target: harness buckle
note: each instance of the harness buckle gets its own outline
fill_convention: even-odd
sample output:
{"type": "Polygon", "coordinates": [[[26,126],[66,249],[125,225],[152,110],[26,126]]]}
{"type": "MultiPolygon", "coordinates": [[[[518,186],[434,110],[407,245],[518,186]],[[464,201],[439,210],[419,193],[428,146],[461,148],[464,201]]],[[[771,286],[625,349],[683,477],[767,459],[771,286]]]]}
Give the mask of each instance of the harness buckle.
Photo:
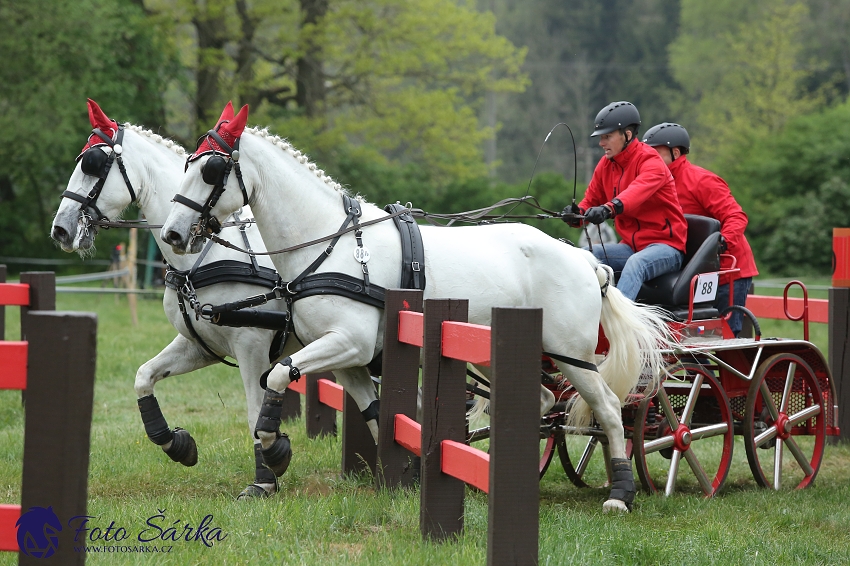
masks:
{"type": "Polygon", "coordinates": [[[411,265],[412,266],[412,270],[416,272],[420,272],[421,271],[420,264],[418,261],[413,261],[411,265]]]}

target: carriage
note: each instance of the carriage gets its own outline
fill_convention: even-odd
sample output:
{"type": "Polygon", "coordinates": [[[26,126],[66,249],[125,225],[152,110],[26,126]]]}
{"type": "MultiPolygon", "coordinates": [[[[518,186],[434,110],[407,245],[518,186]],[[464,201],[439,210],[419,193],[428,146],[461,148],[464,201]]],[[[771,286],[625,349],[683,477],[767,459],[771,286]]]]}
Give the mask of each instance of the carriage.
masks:
{"type": "MultiPolygon", "coordinates": [[[[628,450],[643,488],[649,493],[699,492],[712,497],[722,488],[733,462],[734,436],[741,437],[751,471],[758,485],[778,490],[783,487],[804,488],[813,483],[824,455],[825,437],[839,435],[835,388],[826,359],[816,346],[806,340],[761,337],[758,322],[749,310],[737,306],[718,312],[710,301],[700,300],[699,285],[716,285],[720,275],[736,275],[737,269],[720,270],[718,247],[720,222],[709,218],[686,215],[690,231],[683,270],[646,282],[637,300],[664,306],[670,314],[670,327],[677,339],[677,346],[664,352],[666,365],[663,380],[655,391],[639,391],[630,395],[622,411],[628,450]],[[740,309],[753,323],[755,338],[734,338],[725,315],[731,309],[740,309]]],[[[570,384],[544,356],[542,380],[560,402],[542,419],[540,473],[544,476],[556,452],[567,476],[578,487],[609,484],[610,470],[606,436],[597,423],[579,430],[565,424],[570,398],[576,394],[570,384]],[[593,455],[599,451],[607,456],[594,464],[593,455]]],[[[471,430],[468,437],[473,441],[487,437],[487,427],[471,430]]],[[[597,354],[603,358],[608,344],[601,331],[597,354]]]]}

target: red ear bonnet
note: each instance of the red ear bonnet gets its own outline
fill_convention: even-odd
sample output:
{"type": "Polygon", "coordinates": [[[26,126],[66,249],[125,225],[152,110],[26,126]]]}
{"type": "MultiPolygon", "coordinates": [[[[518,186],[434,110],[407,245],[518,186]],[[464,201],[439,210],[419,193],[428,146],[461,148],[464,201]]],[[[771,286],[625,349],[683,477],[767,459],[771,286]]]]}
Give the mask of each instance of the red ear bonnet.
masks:
{"type": "MultiPolygon", "coordinates": [[[[92,128],[99,128],[105,135],[110,136],[114,141],[118,130],[118,126],[117,122],[108,118],[96,102],[88,98],[88,112],[92,128]]],[[[77,159],[89,148],[101,145],[107,145],[99,136],[92,134],[88,139],[86,144],[82,149],[77,159]]]]}
{"type": "MultiPolygon", "coordinates": [[[[247,122],[248,112],[248,105],[244,105],[235,117],[232,103],[228,102],[223,111],[214,129],[223,140],[232,148],[237,141],[241,136],[247,122]]],[[[192,161],[203,155],[214,152],[224,153],[229,155],[229,152],[224,150],[211,136],[205,135],[200,138],[199,144],[195,152],[189,157],[188,161],[192,161]]]]}

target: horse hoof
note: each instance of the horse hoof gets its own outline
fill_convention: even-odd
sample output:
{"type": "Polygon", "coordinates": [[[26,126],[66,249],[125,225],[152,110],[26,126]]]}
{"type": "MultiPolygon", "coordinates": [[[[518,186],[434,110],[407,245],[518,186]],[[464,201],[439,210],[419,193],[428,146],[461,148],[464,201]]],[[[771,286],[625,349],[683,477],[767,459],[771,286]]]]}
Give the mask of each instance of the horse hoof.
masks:
{"type": "Polygon", "coordinates": [[[268,448],[261,451],[264,464],[278,477],[282,476],[288,468],[292,455],[291,445],[287,435],[277,432],[278,436],[273,445],[268,448]]]}
{"type": "Polygon", "coordinates": [[[620,500],[614,499],[608,499],[603,505],[603,512],[607,513],[611,511],[618,513],[629,513],[630,510],[626,503],[620,500]]]}
{"type": "Polygon", "coordinates": [[[238,501],[245,500],[262,499],[271,497],[277,490],[277,486],[273,484],[266,484],[272,486],[273,490],[269,491],[260,484],[255,483],[244,488],[236,498],[238,501]]]}
{"type": "Polygon", "coordinates": [[[173,438],[170,448],[164,452],[174,461],[189,467],[196,465],[198,460],[197,446],[189,432],[178,427],[173,430],[173,438]]]}

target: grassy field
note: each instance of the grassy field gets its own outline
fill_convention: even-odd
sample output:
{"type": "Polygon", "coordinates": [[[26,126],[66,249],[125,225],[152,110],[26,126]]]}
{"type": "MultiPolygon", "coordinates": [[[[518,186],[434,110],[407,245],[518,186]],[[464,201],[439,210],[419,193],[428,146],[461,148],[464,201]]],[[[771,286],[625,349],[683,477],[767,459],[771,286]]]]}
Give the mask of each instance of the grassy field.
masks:
{"type": "MultiPolygon", "coordinates": [[[[196,527],[208,514],[225,538],[208,547],[196,541],[158,542],[171,547],[170,553],[89,553],[88,564],[376,564],[412,565],[483,564],[486,558],[486,495],[468,490],[465,535],[445,545],[421,541],[418,528],[418,491],[376,493],[370,477],[340,478],[340,438],[307,439],[303,420],[285,424],[294,448],[293,462],[281,482],[281,493],[265,501],[236,502],[235,495],[253,479],[253,458],[245,415],[245,403],[238,371],[221,365],[160,382],[156,393],[169,424],[188,429],[198,441],[199,464],[191,469],[172,462],[146,438],[136,405],[133,383],[136,369],[169,342],[174,334],[156,300],[139,300],[139,327],[132,328],[125,298],[59,294],[58,309],[92,311],[99,315],[97,382],[92,436],[89,500],[92,527],[123,526],[131,536],[118,544],[132,546],[149,517],[164,529],[177,523],[178,535],[186,523],[196,527]]],[[[638,493],[635,512],[626,516],[608,516],[600,511],[607,489],[578,489],[568,482],[556,458],[541,485],[539,564],[850,564],[850,446],[829,446],[816,485],[809,490],[774,492],[758,488],[750,475],[742,442],[738,439],[732,472],[722,495],[709,501],[692,494],[666,498],[638,493]]],[[[0,502],[19,501],[23,421],[19,392],[0,392],[0,502]]],[[[17,338],[17,309],[7,309],[7,339],[17,338]]],[[[764,321],[764,335],[783,335],[784,325],[764,321]]],[[[814,341],[825,349],[826,329],[821,325],[814,341]]],[[[0,565],[17,563],[14,554],[0,554],[0,565]]],[[[787,329],[791,337],[803,335],[798,323],[787,329]]]]}

